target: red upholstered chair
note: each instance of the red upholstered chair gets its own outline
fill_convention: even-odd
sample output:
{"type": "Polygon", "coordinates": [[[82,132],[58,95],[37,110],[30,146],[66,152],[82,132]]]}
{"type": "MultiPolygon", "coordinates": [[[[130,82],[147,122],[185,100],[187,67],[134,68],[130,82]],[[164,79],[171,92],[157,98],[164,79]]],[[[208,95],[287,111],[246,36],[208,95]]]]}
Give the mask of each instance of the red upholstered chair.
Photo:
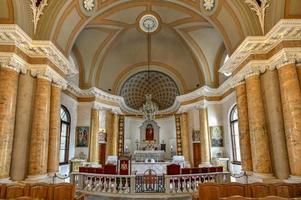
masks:
{"type": "Polygon", "coordinates": [[[79,172],[84,173],[88,173],[88,167],[79,167],[79,172]]]}
{"type": "Polygon", "coordinates": [[[104,166],[104,174],[117,174],[117,172],[116,165],[114,165],[108,164],[104,166]]]}
{"type": "Polygon", "coordinates": [[[176,175],[180,174],[180,165],[174,164],[169,165],[165,166],[167,167],[167,175],[176,175]]]}
{"type": "Polygon", "coordinates": [[[217,172],[223,172],[223,167],[222,166],[218,166],[217,168],[217,172]]]}
{"type": "Polygon", "coordinates": [[[217,167],[209,167],[208,170],[209,173],[212,173],[217,172],[217,167]]]}
{"type": "Polygon", "coordinates": [[[181,170],[181,174],[190,174],[191,172],[191,168],[182,168],[181,170]]]}
{"type": "Polygon", "coordinates": [[[201,173],[201,169],[199,168],[191,168],[191,172],[189,173],[194,174],[196,174],[201,173]]]}
{"type": "Polygon", "coordinates": [[[201,169],[201,173],[208,173],[209,172],[209,168],[207,167],[202,167],[201,169]]]}

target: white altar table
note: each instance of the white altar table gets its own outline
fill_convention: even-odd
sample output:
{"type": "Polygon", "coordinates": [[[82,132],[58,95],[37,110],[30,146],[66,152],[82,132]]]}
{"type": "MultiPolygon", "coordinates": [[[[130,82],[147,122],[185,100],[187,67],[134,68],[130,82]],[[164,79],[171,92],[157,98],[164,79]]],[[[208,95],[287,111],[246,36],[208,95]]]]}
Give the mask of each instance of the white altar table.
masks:
{"type": "Polygon", "coordinates": [[[138,161],[143,162],[147,159],[154,159],[156,162],[166,160],[164,159],[165,157],[165,152],[162,150],[138,150],[134,151],[134,157],[135,161],[138,161]]]}
{"type": "Polygon", "coordinates": [[[135,173],[139,175],[144,174],[147,170],[151,169],[155,171],[158,175],[166,174],[166,166],[171,164],[171,162],[167,162],[149,163],[137,162],[133,162],[132,165],[132,174],[136,174],[135,173]]]}

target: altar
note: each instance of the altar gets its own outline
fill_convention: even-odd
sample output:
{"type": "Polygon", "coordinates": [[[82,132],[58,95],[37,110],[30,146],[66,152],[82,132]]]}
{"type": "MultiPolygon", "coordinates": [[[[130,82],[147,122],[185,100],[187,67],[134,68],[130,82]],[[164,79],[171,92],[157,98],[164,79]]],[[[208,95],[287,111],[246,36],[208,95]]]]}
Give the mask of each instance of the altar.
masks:
{"type": "Polygon", "coordinates": [[[137,162],[133,162],[132,165],[132,174],[136,174],[139,175],[144,174],[147,170],[151,169],[152,170],[157,174],[159,175],[166,174],[166,171],[167,167],[165,166],[172,164],[171,162],[167,162],[151,163],[137,162]]]}
{"type": "Polygon", "coordinates": [[[156,162],[163,161],[165,160],[165,152],[162,150],[138,150],[134,151],[134,160],[137,162],[145,162],[145,160],[152,159],[156,162]]]}

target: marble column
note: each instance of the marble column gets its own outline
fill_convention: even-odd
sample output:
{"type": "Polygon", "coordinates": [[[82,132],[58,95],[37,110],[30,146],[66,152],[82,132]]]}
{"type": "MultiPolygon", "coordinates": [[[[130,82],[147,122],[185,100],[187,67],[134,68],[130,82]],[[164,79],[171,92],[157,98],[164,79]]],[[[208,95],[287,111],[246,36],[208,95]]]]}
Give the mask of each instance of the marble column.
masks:
{"type": "Polygon", "coordinates": [[[261,91],[260,77],[258,73],[250,76],[249,75],[246,79],[247,98],[248,106],[249,130],[250,132],[251,146],[252,157],[253,169],[254,175],[260,177],[271,177],[272,170],[270,154],[269,141],[266,125],[265,114],[264,108],[261,91]]]}
{"type": "Polygon", "coordinates": [[[99,161],[99,145],[98,141],[99,125],[99,110],[94,108],[92,108],[91,111],[91,129],[90,133],[89,150],[89,161],[91,162],[98,163],[99,161]]]}
{"type": "Polygon", "coordinates": [[[33,106],[35,90],[36,79],[34,78],[29,74],[21,74],[19,78],[18,94],[17,101],[15,131],[13,146],[12,157],[11,170],[10,175],[12,180],[17,181],[21,181],[25,179],[27,175],[28,169],[28,165],[30,141],[30,137],[32,121],[33,106]]]}
{"type": "Polygon", "coordinates": [[[49,175],[53,176],[54,174],[55,173],[59,171],[59,160],[60,140],[60,118],[61,98],[61,86],[58,85],[53,83],[51,87],[51,93],[50,114],[49,134],[48,155],[48,165],[47,170],[49,175]]]}
{"type": "Polygon", "coordinates": [[[300,85],[301,85],[301,65],[300,62],[297,66],[296,64],[298,76],[300,85]]]}
{"type": "Polygon", "coordinates": [[[105,122],[105,126],[107,127],[105,127],[107,135],[106,152],[106,159],[107,157],[108,156],[113,155],[113,123],[112,119],[113,121],[112,113],[108,111],[106,113],[105,119],[106,117],[105,122]]]}
{"type": "Polygon", "coordinates": [[[182,136],[182,145],[183,155],[185,159],[185,161],[189,161],[191,164],[190,157],[190,148],[189,139],[188,122],[188,118],[187,113],[183,113],[181,116],[181,123],[182,132],[181,130],[182,136]]]}
{"type": "Polygon", "coordinates": [[[235,87],[236,91],[237,106],[238,114],[239,129],[240,137],[240,147],[241,153],[242,167],[242,171],[249,172],[253,171],[252,160],[251,150],[250,137],[249,129],[248,112],[248,108],[247,97],[246,86],[245,82],[241,83],[235,87]]]}
{"type": "Polygon", "coordinates": [[[113,140],[112,149],[112,155],[117,156],[118,150],[118,119],[119,121],[118,116],[119,115],[115,114],[111,117],[113,117],[113,131],[112,142],[113,140]]]}
{"type": "Polygon", "coordinates": [[[287,179],[289,175],[289,168],[287,151],[286,146],[286,141],[284,129],[284,124],[282,111],[281,98],[280,94],[279,85],[278,75],[276,70],[272,71],[268,69],[261,77],[262,89],[263,93],[263,97],[266,113],[266,119],[267,125],[270,141],[271,156],[272,160],[274,175],[279,179],[287,179]]]}
{"type": "Polygon", "coordinates": [[[50,109],[51,82],[48,78],[42,76],[38,76],[36,82],[36,87],[34,108],[33,115],[31,136],[30,153],[29,157],[28,178],[29,180],[42,179],[47,177],[47,171],[48,151],[49,131],[50,109]]]}
{"type": "Polygon", "coordinates": [[[19,72],[13,69],[8,68],[1,66],[0,69],[0,161],[1,159],[0,166],[0,179],[8,179],[9,177],[11,161],[11,157],[13,146],[14,128],[15,120],[16,104],[17,94],[18,82],[19,72]]]}
{"type": "Polygon", "coordinates": [[[203,166],[210,165],[210,153],[209,138],[208,121],[208,117],[207,108],[200,108],[199,111],[200,129],[200,133],[201,151],[201,162],[203,166]]]}
{"type": "Polygon", "coordinates": [[[301,115],[301,95],[300,86],[297,73],[295,64],[288,64],[281,66],[278,70],[279,79],[281,95],[283,112],[285,129],[287,148],[289,160],[291,175],[294,176],[301,176],[301,115]]]}

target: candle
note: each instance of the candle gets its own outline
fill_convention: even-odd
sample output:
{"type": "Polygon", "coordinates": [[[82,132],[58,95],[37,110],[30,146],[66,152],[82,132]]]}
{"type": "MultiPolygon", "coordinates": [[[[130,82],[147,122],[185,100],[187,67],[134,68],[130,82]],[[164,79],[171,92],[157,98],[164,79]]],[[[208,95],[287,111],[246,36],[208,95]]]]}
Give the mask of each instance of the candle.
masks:
{"type": "Polygon", "coordinates": [[[173,146],[171,144],[171,151],[173,151],[173,146]]]}

